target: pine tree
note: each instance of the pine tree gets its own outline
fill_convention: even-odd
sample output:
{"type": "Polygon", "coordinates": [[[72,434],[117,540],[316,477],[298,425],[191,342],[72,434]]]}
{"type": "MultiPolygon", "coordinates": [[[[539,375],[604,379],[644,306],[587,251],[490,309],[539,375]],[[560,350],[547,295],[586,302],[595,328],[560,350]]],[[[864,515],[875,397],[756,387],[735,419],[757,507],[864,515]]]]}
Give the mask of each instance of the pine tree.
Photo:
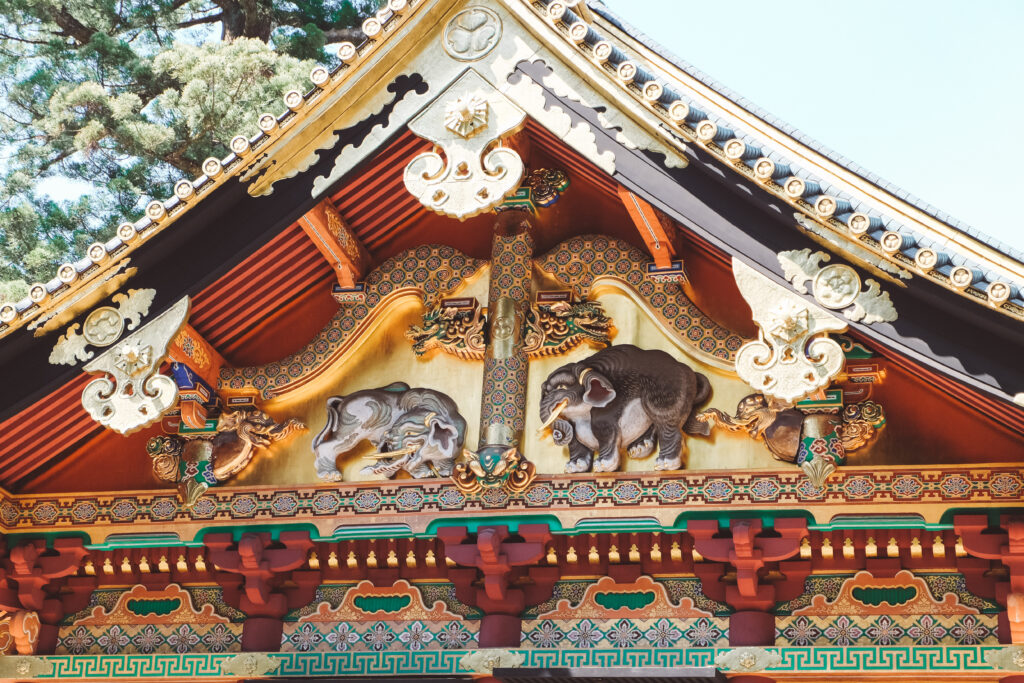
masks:
{"type": "Polygon", "coordinates": [[[175,180],[201,175],[200,164],[209,156],[225,157],[230,138],[250,129],[259,112],[280,110],[281,96],[290,89],[305,89],[314,63],[331,64],[324,46],[344,40],[359,42],[359,22],[377,7],[376,0],[4,0],[0,14],[0,301],[22,298],[31,282],[49,280],[59,264],[82,255],[89,244],[110,237],[118,223],[139,218],[147,200],[169,196],[175,180]],[[66,183],[87,190],[74,200],[53,200],[45,190],[66,183]]]}

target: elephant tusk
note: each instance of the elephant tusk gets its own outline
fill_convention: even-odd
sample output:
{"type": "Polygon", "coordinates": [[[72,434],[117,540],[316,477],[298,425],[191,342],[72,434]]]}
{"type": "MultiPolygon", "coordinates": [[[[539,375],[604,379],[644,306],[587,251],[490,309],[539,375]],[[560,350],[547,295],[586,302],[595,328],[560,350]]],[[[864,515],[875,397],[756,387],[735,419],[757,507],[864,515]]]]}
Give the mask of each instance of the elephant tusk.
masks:
{"type": "Polygon", "coordinates": [[[542,433],[556,421],[561,413],[569,405],[569,399],[565,398],[554,407],[548,417],[538,430],[538,434],[542,433]]]}
{"type": "Polygon", "coordinates": [[[372,454],[369,454],[363,457],[377,460],[404,455],[408,455],[416,451],[418,447],[416,446],[410,446],[403,449],[372,454]]]}

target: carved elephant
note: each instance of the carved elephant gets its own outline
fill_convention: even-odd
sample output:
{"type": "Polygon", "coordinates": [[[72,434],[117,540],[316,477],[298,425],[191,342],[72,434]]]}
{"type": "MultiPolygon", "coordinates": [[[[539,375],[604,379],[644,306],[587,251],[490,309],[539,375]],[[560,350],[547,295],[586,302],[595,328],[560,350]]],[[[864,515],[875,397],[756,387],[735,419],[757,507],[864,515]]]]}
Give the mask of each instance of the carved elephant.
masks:
{"type": "Polygon", "coordinates": [[[564,365],[550,374],[542,386],[540,413],[544,428],[551,426],[556,444],[568,446],[570,458],[566,466],[566,472],[613,471],[618,469],[622,449],[632,458],[645,458],[659,448],[655,470],[679,469],[682,462],[682,429],[690,434],[709,435],[709,425],[696,421],[692,415],[694,408],[709,398],[711,389],[708,379],[663,351],[642,349],[631,345],[617,345],[602,350],[583,361],[564,365]]]}
{"type": "Polygon", "coordinates": [[[321,479],[338,482],[342,476],[335,462],[339,455],[350,451],[363,441],[369,441],[378,451],[372,456],[377,462],[364,468],[364,473],[393,477],[402,469],[415,478],[452,475],[455,458],[462,453],[467,425],[453,400],[445,394],[430,389],[410,388],[406,383],[398,382],[385,387],[358,391],[348,395],[331,397],[327,401],[327,424],[313,441],[317,474],[321,479]]]}

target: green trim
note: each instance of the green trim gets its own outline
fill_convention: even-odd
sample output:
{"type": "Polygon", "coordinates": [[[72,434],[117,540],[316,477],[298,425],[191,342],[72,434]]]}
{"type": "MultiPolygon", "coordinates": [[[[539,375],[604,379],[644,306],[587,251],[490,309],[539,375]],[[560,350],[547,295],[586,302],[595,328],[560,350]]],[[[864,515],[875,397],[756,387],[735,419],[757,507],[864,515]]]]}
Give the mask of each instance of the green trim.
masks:
{"type": "Polygon", "coordinates": [[[607,609],[614,610],[624,608],[636,610],[646,607],[656,600],[656,594],[652,591],[636,591],[638,592],[618,593],[613,593],[599,592],[594,594],[594,601],[599,605],[607,609]]]}
{"type": "Polygon", "coordinates": [[[374,613],[378,612],[395,613],[409,606],[412,600],[411,595],[387,595],[383,596],[365,595],[357,595],[353,600],[353,604],[360,610],[367,613],[374,613]]]}
{"type": "Polygon", "coordinates": [[[437,530],[443,527],[467,527],[470,533],[475,533],[480,527],[497,526],[507,526],[511,532],[516,532],[521,524],[532,524],[547,523],[552,531],[556,533],[563,532],[561,521],[555,515],[548,513],[541,513],[537,514],[509,515],[498,515],[482,517],[450,518],[437,519],[431,522],[427,527],[424,534],[418,536],[422,538],[430,538],[436,536],[437,530]]]}
{"type": "MultiPolygon", "coordinates": [[[[765,670],[765,675],[784,673],[841,674],[847,676],[859,674],[927,673],[931,672],[995,674],[1000,670],[986,660],[987,655],[1005,653],[1003,646],[900,646],[886,647],[864,646],[824,646],[820,647],[766,647],[767,652],[779,655],[781,661],[765,670]]],[[[466,669],[462,663],[469,651],[431,649],[418,651],[276,652],[265,655],[279,664],[274,671],[264,674],[260,678],[303,678],[358,676],[467,676],[476,672],[466,669]]],[[[74,679],[107,681],[120,678],[186,681],[201,679],[224,679],[222,665],[246,654],[194,654],[112,655],[59,655],[23,658],[32,664],[36,680],[74,679]]],[[[730,659],[721,659],[734,648],[698,648],[658,649],[632,647],[608,649],[520,649],[508,651],[522,657],[521,668],[616,667],[690,667],[715,666],[728,672],[730,659]]],[[[12,656],[3,658],[12,672],[23,657],[12,656]]]]}

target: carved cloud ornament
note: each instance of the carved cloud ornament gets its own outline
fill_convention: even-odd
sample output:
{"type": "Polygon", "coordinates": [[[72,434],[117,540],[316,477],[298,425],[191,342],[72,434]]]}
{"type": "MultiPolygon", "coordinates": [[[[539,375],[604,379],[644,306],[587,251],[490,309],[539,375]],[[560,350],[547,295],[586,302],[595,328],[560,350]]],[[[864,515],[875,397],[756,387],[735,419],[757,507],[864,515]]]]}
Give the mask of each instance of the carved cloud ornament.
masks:
{"type": "Polygon", "coordinates": [[[737,353],[735,364],[737,372],[742,379],[764,395],[789,403],[799,400],[827,386],[844,366],[845,356],[839,344],[826,336],[828,332],[841,332],[847,329],[847,323],[789,291],[734,258],[733,263],[734,278],[742,295],[752,309],[754,321],[760,329],[759,339],[744,344],[737,353]]]}
{"type": "Polygon", "coordinates": [[[187,320],[190,304],[188,297],[184,297],[166,311],[115,344],[83,367],[87,373],[105,373],[85,386],[82,396],[82,403],[88,413],[99,423],[122,434],[127,434],[153,423],[175,404],[178,392],[175,380],[159,373],[160,364],[166,356],[168,347],[187,320]]]}
{"type": "Polygon", "coordinates": [[[887,293],[882,291],[879,283],[871,278],[866,280],[867,289],[862,291],[860,277],[852,267],[842,264],[833,264],[822,267],[820,263],[830,261],[830,255],[820,251],[813,252],[809,249],[781,252],[777,257],[786,277],[800,293],[808,293],[806,282],[811,281],[813,297],[823,306],[832,310],[841,310],[844,316],[852,321],[867,324],[878,322],[890,322],[897,319],[897,313],[887,293]]]}
{"type": "Polygon", "coordinates": [[[134,330],[148,312],[156,292],[152,289],[132,289],[124,293],[115,294],[112,298],[112,302],[117,304],[117,308],[110,306],[102,306],[91,311],[81,326],[81,334],[77,333],[80,327],[78,323],[70,325],[54,346],[48,361],[53,365],[62,364],[73,365],[77,362],[90,360],[95,354],[85,348],[90,345],[101,348],[109,346],[117,340],[125,330],[134,330]]]}
{"type": "Polygon", "coordinates": [[[424,205],[435,212],[462,220],[488,210],[501,203],[505,196],[517,189],[524,173],[524,164],[516,151],[500,146],[500,139],[522,127],[526,113],[471,68],[464,73],[408,124],[410,129],[417,135],[433,142],[442,148],[444,156],[432,151],[414,157],[405,168],[404,181],[407,189],[424,205]]]}

